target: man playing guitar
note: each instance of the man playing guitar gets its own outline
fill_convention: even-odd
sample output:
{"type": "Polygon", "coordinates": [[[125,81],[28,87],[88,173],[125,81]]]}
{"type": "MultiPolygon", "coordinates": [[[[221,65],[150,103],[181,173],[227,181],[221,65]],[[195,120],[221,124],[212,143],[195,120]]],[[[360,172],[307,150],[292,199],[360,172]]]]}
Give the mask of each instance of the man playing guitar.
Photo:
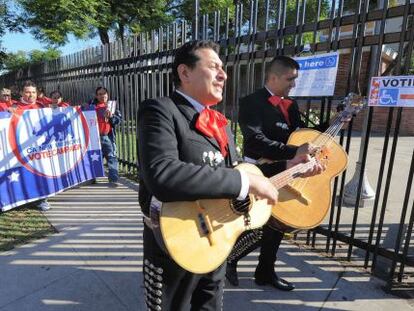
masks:
{"type": "MultiPolygon", "coordinates": [[[[260,159],[265,159],[275,161],[294,159],[312,153],[315,149],[312,144],[306,143],[298,147],[286,144],[291,133],[297,129],[305,127],[296,102],[288,98],[289,92],[295,85],[295,80],[298,76],[299,64],[291,58],[286,56],[276,56],[266,67],[266,81],[264,87],[240,100],[239,122],[244,138],[244,153],[246,161],[255,163],[260,159]]],[[[289,291],[295,288],[293,284],[277,276],[273,269],[276,261],[276,254],[284,234],[266,225],[262,229],[246,232],[238,241],[228,259],[227,264],[226,277],[232,285],[238,286],[237,265],[238,261],[259,246],[261,247],[258,265],[255,272],[255,281],[259,286],[268,284],[279,289],[289,291]]],[[[315,174],[321,173],[322,169],[320,168],[315,174]]]]}

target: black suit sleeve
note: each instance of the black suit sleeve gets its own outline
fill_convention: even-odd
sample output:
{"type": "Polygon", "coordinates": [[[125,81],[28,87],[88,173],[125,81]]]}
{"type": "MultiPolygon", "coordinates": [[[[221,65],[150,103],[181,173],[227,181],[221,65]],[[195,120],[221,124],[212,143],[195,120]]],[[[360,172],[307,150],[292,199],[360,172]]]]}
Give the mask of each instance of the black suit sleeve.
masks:
{"type": "Polygon", "coordinates": [[[259,100],[255,103],[250,101],[248,96],[240,101],[239,120],[240,127],[244,138],[244,151],[246,156],[253,155],[261,155],[254,157],[255,159],[264,158],[274,160],[281,160],[293,158],[296,153],[297,147],[284,144],[284,143],[267,138],[263,131],[263,117],[261,113],[260,101],[259,100]]]}
{"type": "Polygon", "coordinates": [[[139,149],[140,173],[147,189],[158,199],[165,202],[170,201],[190,201],[200,199],[229,198],[237,198],[241,189],[241,176],[237,170],[222,167],[214,168],[207,165],[198,165],[182,161],[178,148],[179,143],[185,143],[182,137],[177,137],[176,128],[178,124],[171,107],[163,103],[153,100],[148,100],[141,103],[138,118],[139,129],[138,133],[139,149]]]}

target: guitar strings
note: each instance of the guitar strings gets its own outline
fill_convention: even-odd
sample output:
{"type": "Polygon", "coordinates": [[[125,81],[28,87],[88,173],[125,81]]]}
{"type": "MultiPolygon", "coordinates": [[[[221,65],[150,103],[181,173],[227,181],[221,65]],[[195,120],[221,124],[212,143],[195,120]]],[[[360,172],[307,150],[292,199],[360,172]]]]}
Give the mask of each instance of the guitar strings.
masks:
{"type": "MultiPolygon", "coordinates": [[[[344,123],[342,120],[342,116],[338,115],[338,117],[337,115],[329,128],[328,128],[326,132],[321,134],[312,141],[312,142],[315,146],[320,147],[326,146],[329,147],[334,141],[334,137],[338,134],[344,123]]],[[[299,191],[303,191],[309,181],[309,177],[299,180],[295,180],[291,183],[291,187],[292,186],[299,191]]]]}

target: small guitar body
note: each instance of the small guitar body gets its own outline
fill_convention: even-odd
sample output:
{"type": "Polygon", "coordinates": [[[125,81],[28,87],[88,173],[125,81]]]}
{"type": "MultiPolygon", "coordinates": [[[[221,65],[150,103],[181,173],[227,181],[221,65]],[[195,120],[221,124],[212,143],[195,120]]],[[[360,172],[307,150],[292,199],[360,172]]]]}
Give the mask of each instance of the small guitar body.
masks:
{"type": "Polygon", "coordinates": [[[326,170],[320,174],[304,179],[299,178],[279,190],[278,203],[272,207],[272,216],[269,223],[274,228],[283,232],[294,232],[303,229],[310,229],[315,227],[321,223],[325,217],[330,207],[331,201],[331,184],[334,178],[344,171],[347,166],[348,160],[348,156],[341,146],[337,143],[329,135],[310,129],[299,129],[291,134],[287,144],[299,146],[305,143],[311,142],[325,138],[329,143],[323,146],[324,150],[326,170]]]}
{"type": "MultiPolygon", "coordinates": [[[[267,200],[256,200],[251,194],[246,202],[226,199],[202,200],[187,202],[171,202],[163,203],[160,212],[159,223],[162,239],[166,249],[175,262],[186,270],[195,273],[208,273],[219,267],[227,258],[240,234],[247,230],[261,227],[267,222],[271,214],[271,205],[267,205],[267,200]],[[247,213],[245,209],[241,204],[247,205],[247,213]]],[[[263,175],[258,167],[244,162],[235,168],[256,174],[263,175]]]]}

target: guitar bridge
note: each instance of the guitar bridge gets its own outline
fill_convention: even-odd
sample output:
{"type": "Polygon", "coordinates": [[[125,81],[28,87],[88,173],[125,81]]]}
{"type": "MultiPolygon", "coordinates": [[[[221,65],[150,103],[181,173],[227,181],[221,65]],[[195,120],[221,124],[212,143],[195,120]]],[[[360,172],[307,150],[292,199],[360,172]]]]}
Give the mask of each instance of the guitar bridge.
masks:
{"type": "Polygon", "coordinates": [[[285,189],[292,193],[299,198],[297,198],[297,199],[307,205],[310,205],[312,201],[305,196],[298,190],[292,186],[291,185],[287,185],[286,187],[285,185],[285,189]]]}
{"type": "Polygon", "coordinates": [[[197,203],[198,208],[199,212],[197,216],[198,216],[198,222],[200,226],[200,228],[202,232],[207,238],[210,245],[211,247],[215,244],[212,236],[213,232],[213,228],[209,217],[205,212],[205,210],[201,205],[199,201],[196,201],[197,203]]]}
{"type": "Polygon", "coordinates": [[[201,230],[204,235],[206,235],[210,234],[210,232],[208,228],[207,224],[204,218],[204,215],[202,213],[198,213],[198,219],[201,230]]]}

